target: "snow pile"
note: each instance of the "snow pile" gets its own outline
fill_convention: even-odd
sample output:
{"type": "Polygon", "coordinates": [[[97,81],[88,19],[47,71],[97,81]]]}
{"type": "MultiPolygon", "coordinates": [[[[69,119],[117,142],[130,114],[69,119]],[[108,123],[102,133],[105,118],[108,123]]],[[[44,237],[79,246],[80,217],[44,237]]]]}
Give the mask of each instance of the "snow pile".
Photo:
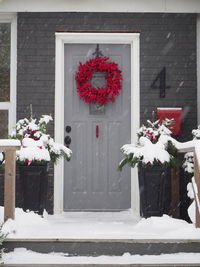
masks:
{"type": "Polygon", "coordinates": [[[142,125],[138,131],[137,132],[138,138],[142,137],[143,136],[147,138],[152,142],[154,143],[158,141],[159,137],[162,135],[168,135],[170,136],[172,132],[171,131],[169,128],[170,126],[173,122],[173,120],[166,119],[161,122],[159,121],[161,120],[154,121],[156,122],[152,122],[149,120],[147,120],[147,125],[149,126],[142,125]]]}
{"type": "MultiPolygon", "coordinates": [[[[174,159],[178,150],[195,147],[198,155],[200,155],[200,140],[194,140],[182,143],[176,140],[169,135],[161,134],[156,143],[151,142],[148,138],[143,136],[139,139],[138,144],[127,144],[122,146],[121,150],[126,157],[120,162],[119,167],[125,165],[128,161],[131,167],[133,167],[140,162],[144,164],[153,164],[158,163],[163,164],[168,163],[174,159]],[[171,149],[169,149],[169,144],[171,144],[171,149]],[[152,161],[154,157],[155,162],[152,161]],[[152,152],[152,157],[150,156],[152,152]]],[[[193,159],[193,152],[185,154],[185,160],[183,164],[184,169],[189,173],[193,173],[194,166],[193,159]]]]}
{"type": "Polygon", "coordinates": [[[189,152],[184,155],[184,159],[183,168],[185,172],[193,174],[194,172],[194,163],[193,156],[193,152],[189,152]]]}
{"type": "Polygon", "coordinates": [[[184,239],[190,239],[190,238],[194,239],[198,239],[200,235],[200,229],[195,229],[195,226],[186,222],[186,221],[179,219],[174,219],[167,215],[163,215],[162,217],[151,217],[146,219],[142,218],[138,224],[136,225],[134,230],[139,232],[142,233],[144,239],[146,235],[146,237],[149,238],[158,238],[158,236],[163,239],[179,239],[177,238],[184,239]],[[194,231],[196,232],[196,236],[195,238],[194,231]],[[151,234],[148,233],[148,231],[151,231],[151,234]]]}
{"type": "Polygon", "coordinates": [[[40,125],[44,123],[47,125],[50,121],[53,121],[53,118],[51,116],[47,115],[43,115],[41,119],[40,117],[39,123],[40,125]]]}
{"type": "MultiPolygon", "coordinates": [[[[194,199],[194,193],[192,183],[191,182],[187,184],[187,194],[190,199],[194,199]]],[[[197,186],[196,189],[197,191],[197,186]]]]}
{"type": "Polygon", "coordinates": [[[5,253],[3,257],[3,262],[6,264],[50,264],[48,265],[55,264],[68,264],[72,265],[77,264],[89,264],[95,265],[100,264],[103,266],[113,264],[117,266],[123,264],[147,264],[151,263],[151,266],[153,266],[152,264],[184,264],[199,264],[200,260],[200,253],[178,253],[172,254],[150,255],[130,255],[129,253],[125,253],[121,256],[108,256],[102,255],[104,256],[90,257],[82,256],[68,257],[68,254],[60,253],[52,253],[46,254],[42,253],[38,253],[28,250],[24,248],[16,248],[13,252],[5,253]]]}
{"type": "Polygon", "coordinates": [[[190,218],[193,223],[197,222],[196,221],[196,204],[198,209],[200,212],[200,204],[198,200],[198,188],[194,178],[193,176],[190,183],[188,183],[187,188],[188,193],[187,194],[189,198],[193,200],[193,201],[189,207],[188,209],[188,213],[190,218]]]}
{"type": "Polygon", "coordinates": [[[196,154],[199,161],[200,161],[200,140],[196,140],[194,143],[195,149],[196,154]]]}
{"type": "Polygon", "coordinates": [[[4,153],[0,152],[0,164],[3,162],[4,158],[3,154],[4,153]]]}
{"type": "Polygon", "coordinates": [[[70,149],[66,147],[62,144],[58,143],[55,143],[52,138],[50,139],[49,140],[49,144],[48,142],[50,154],[53,153],[57,155],[59,155],[66,154],[68,158],[70,158],[72,153],[70,149]]]}
{"type": "MultiPolygon", "coordinates": [[[[186,172],[192,175],[193,175],[194,171],[194,165],[193,152],[190,152],[185,154],[184,159],[183,167],[185,171],[186,172]]],[[[197,129],[193,129],[192,132],[193,138],[194,142],[193,140],[193,145],[195,145],[195,139],[198,143],[197,139],[198,141],[200,138],[200,124],[197,129]]]]}
{"type": "Polygon", "coordinates": [[[196,221],[196,204],[194,200],[193,201],[188,208],[188,210],[187,211],[190,219],[194,224],[196,221]]]}
{"type": "Polygon", "coordinates": [[[197,129],[193,129],[192,132],[193,138],[196,139],[200,139],[200,124],[197,129]]]}
{"type": "MultiPolygon", "coordinates": [[[[104,212],[100,213],[90,212],[63,213],[59,215],[48,215],[47,213],[43,214],[43,218],[37,214],[30,212],[24,213],[22,209],[16,208],[15,213],[15,220],[9,219],[3,226],[2,232],[9,233],[7,238],[25,238],[38,239],[42,238],[47,239],[51,238],[56,239],[86,239],[90,238],[95,239],[170,239],[200,239],[200,229],[195,228],[194,224],[190,224],[183,220],[174,219],[166,215],[159,217],[152,217],[147,219],[136,217],[131,211],[117,212],[104,212]]],[[[3,223],[3,208],[0,206],[0,219],[3,223]]]]}
{"type": "Polygon", "coordinates": [[[45,147],[42,141],[40,140],[36,140],[29,138],[24,138],[22,141],[22,146],[20,150],[18,151],[16,151],[16,157],[17,161],[21,161],[26,163],[29,165],[34,161],[42,161],[49,162],[50,160],[50,156],[49,152],[45,147]]]}
{"type": "Polygon", "coordinates": [[[161,165],[167,167],[174,164],[174,155],[176,149],[170,137],[171,133],[170,126],[173,122],[173,120],[166,119],[161,122],[158,120],[154,122],[147,120],[148,126],[142,125],[142,127],[138,130],[137,134],[138,136],[138,140],[137,144],[127,144],[122,147],[121,150],[125,157],[122,160],[119,164],[119,168],[121,171],[124,165],[129,164],[132,168],[139,164],[151,166],[152,165],[161,165]]]}
{"type": "MultiPolygon", "coordinates": [[[[8,237],[18,235],[18,232],[22,232],[24,237],[25,236],[28,235],[26,236],[32,235],[32,233],[31,229],[35,230],[39,228],[40,227],[44,228],[47,227],[48,223],[45,219],[40,216],[32,211],[28,212],[24,212],[22,209],[18,208],[16,208],[15,213],[15,220],[10,219],[5,222],[7,223],[4,223],[2,229],[3,233],[8,234],[9,234],[8,237]]],[[[0,214],[1,220],[3,223],[3,211],[4,211],[3,207],[0,207],[0,214]]]]}
{"type": "Polygon", "coordinates": [[[17,159],[19,163],[27,164],[36,163],[46,162],[53,161],[54,163],[62,156],[69,160],[71,156],[72,152],[69,148],[65,147],[63,144],[55,143],[53,139],[50,135],[46,133],[47,131],[47,124],[53,120],[51,116],[47,115],[43,115],[39,120],[31,118],[29,119],[25,118],[18,121],[16,125],[16,130],[11,136],[11,138],[18,139],[22,142],[21,150],[17,152],[17,159]]]}
{"type": "Polygon", "coordinates": [[[133,161],[136,158],[138,162],[142,162],[144,164],[153,164],[156,162],[155,161],[160,163],[163,164],[169,162],[171,157],[169,153],[166,151],[165,146],[161,141],[156,142],[158,143],[153,144],[148,138],[144,137],[140,137],[139,142],[140,146],[135,145],[131,144],[124,145],[121,149],[124,154],[124,155],[128,156],[132,154],[133,161]]]}

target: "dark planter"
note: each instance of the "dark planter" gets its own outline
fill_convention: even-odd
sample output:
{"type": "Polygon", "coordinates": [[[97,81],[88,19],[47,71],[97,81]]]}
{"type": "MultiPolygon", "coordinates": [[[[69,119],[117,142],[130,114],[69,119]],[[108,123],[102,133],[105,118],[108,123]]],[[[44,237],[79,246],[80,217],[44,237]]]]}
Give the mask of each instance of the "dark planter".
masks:
{"type": "Polygon", "coordinates": [[[44,211],[47,194],[48,179],[47,170],[47,165],[29,165],[31,166],[20,165],[19,167],[18,165],[19,173],[19,177],[21,186],[22,202],[22,207],[24,211],[29,210],[36,212],[41,215],[44,211]]]}
{"type": "Polygon", "coordinates": [[[145,218],[153,216],[161,216],[168,213],[170,209],[171,191],[171,168],[164,168],[160,166],[152,166],[150,167],[139,167],[139,180],[140,202],[140,215],[145,218]]]}

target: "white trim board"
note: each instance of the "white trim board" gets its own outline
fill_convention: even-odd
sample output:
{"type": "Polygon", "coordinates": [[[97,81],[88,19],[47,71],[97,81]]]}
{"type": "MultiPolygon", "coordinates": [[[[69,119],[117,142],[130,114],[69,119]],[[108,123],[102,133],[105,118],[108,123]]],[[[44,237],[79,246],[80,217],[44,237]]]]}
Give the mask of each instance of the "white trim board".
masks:
{"type": "MultiPolygon", "coordinates": [[[[56,33],[56,56],[55,67],[56,71],[55,80],[55,141],[63,144],[64,136],[64,43],[83,43],[124,44],[131,44],[131,123],[131,142],[135,142],[137,138],[136,132],[139,127],[140,115],[140,106],[139,73],[139,33],[56,33]]],[[[55,166],[54,171],[54,213],[61,213],[63,210],[63,192],[64,170],[64,158],[55,166]]],[[[137,172],[136,168],[131,170],[131,209],[137,214],[139,214],[139,203],[138,180],[137,172]]]]}
{"type": "Polygon", "coordinates": [[[0,0],[0,12],[164,12],[169,13],[173,12],[178,13],[200,13],[200,0],[122,0],[86,0],[88,1],[80,0],[30,0],[17,0],[17,4],[15,0],[0,0]]]}
{"type": "Polygon", "coordinates": [[[10,135],[12,131],[16,124],[16,85],[17,65],[17,16],[18,15],[9,13],[3,14],[0,13],[0,23],[11,23],[11,39],[10,60],[10,101],[8,102],[0,102],[0,110],[8,110],[8,132],[10,135]]]}

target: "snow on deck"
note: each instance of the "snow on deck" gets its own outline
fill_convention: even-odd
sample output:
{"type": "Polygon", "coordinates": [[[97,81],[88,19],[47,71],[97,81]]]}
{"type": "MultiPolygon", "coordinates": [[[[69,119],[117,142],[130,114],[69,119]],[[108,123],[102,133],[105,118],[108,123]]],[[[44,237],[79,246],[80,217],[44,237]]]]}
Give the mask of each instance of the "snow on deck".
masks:
{"type": "Polygon", "coordinates": [[[28,250],[24,248],[17,248],[12,252],[8,253],[4,253],[2,261],[3,260],[4,264],[104,264],[117,264],[115,265],[124,264],[161,264],[165,263],[170,264],[199,264],[200,260],[200,253],[179,253],[173,254],[151,255],[130,255],[128,252],[121,256],[107,256],[89,257],[81,256],[71,257],[67,257],[67,254],[59,253],[54,253],[44,254],[38,253],[28,250]]]}
{"type": "MultiPolygon", "coordinates": [[[[44,214],[44,218],[32,212],[26,213],[21,210],[23,209],[16,208],[15,217],[14,221],[10,219],[4,224],[3,229],[4,233],[9,233],[8,238],[15,239],[85,239],[200,239],[200,229],[196,229],[194,225],[182,220],[172,218],[166,215],[159,217],[153,217],[146,219],[135,216],[131,211],[115,212],[75,212],[63,213],[59,215],[52,215],[44,214]]],[[[3,223],[3,207],[0,207],[0,219],[3,223]]]]}

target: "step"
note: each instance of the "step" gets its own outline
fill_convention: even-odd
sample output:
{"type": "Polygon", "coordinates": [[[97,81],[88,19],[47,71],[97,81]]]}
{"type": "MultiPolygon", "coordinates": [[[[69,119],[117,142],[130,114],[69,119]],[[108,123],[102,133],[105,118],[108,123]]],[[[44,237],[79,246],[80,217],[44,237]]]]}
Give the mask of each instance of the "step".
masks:
{"type": "Polygon", "coordinates": [[[68,256],[92,256],[109,255],[120,256],[125,253],[129,253],[131,255],[157,255],[164,254],[181,253],[179,252],[188,253],[200,253],[200,239],[135,239],[10,239],[8,238],[4,241],[3,246],[6,252],[12,251],[16,248],[25,248],[36,252],[43,253],[60,252],[68,254],[68,256]]]}
{"type": "Polygon", "coordinates": [[[200,253],[196,254],[185,253],[154,255],[131,255],[126,253],[122,256],[106,256],[88,257],[78,256],[72,257],[65,255],[55,254],[44,254],[32,252],[23,248],[19,249],[15,249],[15,253],[11,252],[6,255],[4,253],[4,266],[11,267],[15,267],[44,266],[42,267],[49,266],[55,267],[58,266],[152,266],[185,266],[189,267],[196,266],[200,266],[200,253]]]}
{"type": "Polygon", "coordinates": [[[40,267],[38,266],[45,267],[56,267],[58,266],[62,267],[66,267],[70,266],[71,267],[81,267],[79,266],[88,267],[92,266],[109,267],[121,267],[119,266],[126,267],[130,267],[128,266],[135,267],[200,267],[200,264],[191,264],[193,263],[185,264],[154,264],[156,263],[150,264],[144,264],[140,263],[134,264],[135,263],[127,264],[95,264],[74,264],[68,263],[70,264],[5,264],[2,266],[7,267],[40,267]]]}

